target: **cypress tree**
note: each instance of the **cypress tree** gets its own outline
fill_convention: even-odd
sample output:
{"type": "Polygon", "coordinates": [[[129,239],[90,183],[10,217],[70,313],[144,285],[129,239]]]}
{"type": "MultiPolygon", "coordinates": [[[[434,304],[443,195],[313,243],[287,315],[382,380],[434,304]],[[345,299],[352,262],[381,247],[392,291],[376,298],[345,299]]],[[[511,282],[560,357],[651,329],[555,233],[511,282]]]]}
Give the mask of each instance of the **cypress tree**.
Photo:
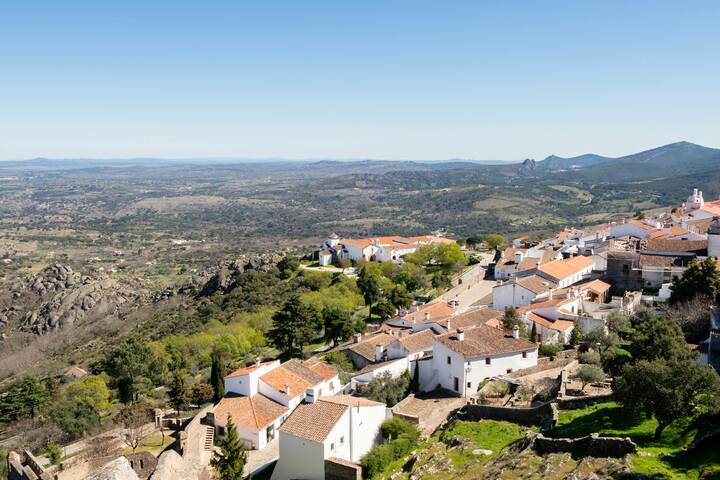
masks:
{"type": "Polygon", "coordinates": [[[239,480],[243,478],[243,469],[247,459],[247,455],[245,447],[239,442],[236,429],[232,421],[232,417],[229,416],[227,421],[225,438],[219,442],[220,453],[216,453],[214,458],[211,460],[211,464],[218,474],[220,479],[225,480],[239,480]]]}
{"type": "Polygon", "coordinates": [[[410,385],[410,390],[413,392],[418,392],[420,388],[419,371],[419,362],[416,362],[416,364],[412,379],[410,385]]]}
{"type": "Polygon", "coordinates": [[[536,323],[533,322],[529,340],[534,343],[538,342],[537,341],[537,332],[536,323]]]}
{"type": "Polygon", "coordinates": [[[211,369],[210,382],[213,388],[213,401],[216,403],[220,401],[224,396],[225,392],[224,387],[224,383],[225,369],[222,357],[220,353],[216,352],[212,356],[212,364],[211,369]]]}

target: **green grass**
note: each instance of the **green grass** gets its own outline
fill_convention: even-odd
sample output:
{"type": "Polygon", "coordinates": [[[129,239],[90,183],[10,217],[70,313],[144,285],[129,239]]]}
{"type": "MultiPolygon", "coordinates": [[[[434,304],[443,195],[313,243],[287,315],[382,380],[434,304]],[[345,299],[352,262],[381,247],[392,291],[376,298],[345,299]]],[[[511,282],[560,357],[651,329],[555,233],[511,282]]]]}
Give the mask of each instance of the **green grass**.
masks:
{"type": "MultiPolygon", "coordinates": [[[[491,450],[493,455],[484,456],[486,461],[497,454],[504,448],[525,437],[525,431],[521,426],[510,422],[487,420],[476,421],[478,422],[458,421],[454,423],[440,435],[440,440],[446,442],[455,438],[467,439],[474,443],[476,448],[491,450]]],[[[455,466],[462,465],[470,460],[482,457],[471,452],[463,452],[458,449],[448,453],[455,466]]]]}
{"type": "Polygon", "coordinates": [[[720,471],[720,448],[708,448],[690,455],[683,454],[685,448],[694,438],[698,431],[699,426],[691,420],[677,421],[670,425],[663,433],[660,439],[655,439],[653,435],[658,422],[654,419],[629,417],[617,404],[611,402],[595,405],[577,410],[560,410],[557,427],[548,434],[550,436],[576,438],[595,432],[608,436],[628,436],[639,446],[639,455],[634,456],[633,461],[637,473],[658,474],[670,479],[697,479],[703,470],[720,471]]]}

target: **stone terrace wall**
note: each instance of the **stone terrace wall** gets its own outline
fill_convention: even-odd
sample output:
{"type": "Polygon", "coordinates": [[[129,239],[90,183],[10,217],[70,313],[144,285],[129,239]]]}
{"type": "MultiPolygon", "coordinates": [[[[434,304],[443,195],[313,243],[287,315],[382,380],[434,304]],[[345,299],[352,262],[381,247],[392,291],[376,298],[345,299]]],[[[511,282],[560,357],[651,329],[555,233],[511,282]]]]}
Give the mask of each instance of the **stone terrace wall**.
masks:
{"type": "Polygon", "coordinates": [[[596,457],[622,457],[628,454],[637,453],[637,446],[630,438],[612,437],[600,437],[596,432],[588,436],[575,439],[565,438],[548,438],[539,433],[533,443],[534,449],[539,453],[550,453],[567,452],[573,454],[584,455],[588,455],[596,457]]]}
{"type": "Polygon", "coordinates": [[[546,403],[538,406],[528,408],[506,407],[500,407],[484,405],[467,404],[458,414],[458,418],[463,419],[475,420],[488,419],[493,420],[508,421],[525,425],[553,426],[557,420],[557,407],[552,403],[546,403]]]}
{"type": "Polygon", "coordinates": [[[362,480],[362,468],[357,464],[333,457],[325,460],[325,480],[362,480]]]}
{"type": "Polygon", "coordinates": [[[538,360],[538,364],[535,366],[522,369],[511,372],[511,373],[507,375],[513,378],[517,378],[549,370],[567,366],[573,363],[575,360],[569,353],[568,356],[561,358],[556,358],[542,357],[538,360]]]}

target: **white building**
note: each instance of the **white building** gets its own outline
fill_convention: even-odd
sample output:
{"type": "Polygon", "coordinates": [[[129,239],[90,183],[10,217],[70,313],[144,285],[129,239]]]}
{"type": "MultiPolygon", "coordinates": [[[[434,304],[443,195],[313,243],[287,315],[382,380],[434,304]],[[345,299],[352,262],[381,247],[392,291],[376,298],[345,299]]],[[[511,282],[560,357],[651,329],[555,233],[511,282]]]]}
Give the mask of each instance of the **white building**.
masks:
{"type": "Polygon", "coordinates": [[[594,269],[594,263],[592,259],[582,256],[577,256],[566,259],[553,261],[540,266],[537,269],[536,274],[549,280],[556,283],[558,288],[564,288],[569,286],[582,280],[587,279],[594,269]]]}
{"type": "Polygon", "coordinates": [[[275,433],[284,420],[303,400],[316,398],[326,395],[334,395],[343,389],[336,371],[328,364],[316,358],[305,361],[294,359],[282,364],[277,360],[262,363],[258,361],[253,365],[237,369],[224,378],[226,395],[213,409],[214,422],[217,436],[224,436],[228,417],[232,418],[239,437],[249,449],[262,449],[275,437],[275,433]]]}
{"type": "Polygon", "coordinates": [[[552,290],[557,287],[557,283],[537,275],[531,275],[512,280],[506,283],[501,281],[493,288],[493,307],[495,310],[502,311],[509,307],[520,307],[549,297],[552,290]]]}
{"type": "Polygon", "coordinates": [[[279,459],[272,474],[272,480],[288,480],[292,479],[325,480],[325,461],[331,459],[356,463],[377,443],[381,440],[380,427],[386,416],[386,405],[360,397],[340,395],[338,396],[320,398],[317,402],[300,405],[279,429],[279,459]]]}
{"type": "Polygon", "coordinates": [[[385,236],[357,239],[340,239],[336,234],[332,234],[320,247],[318,254],[319,260],[325,251],[338,259],[348,259],[354,261],[377,261],[381,262],[392,261],[399,261],[403,256],[414,252],[423,245],[443,243],[455,243],[454,241],[443,237],[428,235],[410,237],[392,236],[385,236]]]}
{"type": "Polygon", "coordinates": [[[626,223],[622,223],[613,225],[608,236],[610,238],[632,237],[639,238],[646,238],[650,232],[658,229],[663,226],[657,221],[648,219],[649,220],[631,220],[626,223]]]}
{"type": "MultiPolygon", "coordinates": [[[[519,337],[519,333],[516,329],[511,336],[501,330],[483,325],[465,330],[461,329],[453,333],[449,333],[435,337],[433,342],[432,375],[421,374],[421,390],[430,391],[439,386],[463,396],[476,394],[479,383],[488,378],[537,365],[538,351],[537,345],[519,337]]],[[[418,362],[423,365],[428,362],[418,362]]]]}

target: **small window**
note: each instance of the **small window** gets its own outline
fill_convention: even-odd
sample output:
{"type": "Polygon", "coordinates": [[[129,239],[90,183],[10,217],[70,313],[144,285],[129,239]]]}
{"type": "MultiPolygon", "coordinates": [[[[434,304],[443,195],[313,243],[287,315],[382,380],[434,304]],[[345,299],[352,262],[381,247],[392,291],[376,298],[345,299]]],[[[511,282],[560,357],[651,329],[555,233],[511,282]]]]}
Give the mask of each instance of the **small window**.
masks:
{"type": "Polygon", "coordinates": [[[340,439],[340,445],[343,445],[344,443],[344,436],[341,436],[340,439]]]}
{"type": "Polygon", "coordinates": [[[491,358],[489,357],[488,356],[485,360],[485,364],[488,365],[492,364],[491,363],[491,358]]]}
{"type": "Polygon", "coordinates": [[[451,363],[451,357],[449,356],[447,356],[447,364],[450,365],[451,363]]]}
{"type": "Polygon", "coordinates": [[[467,382],[467,388],[469,389],[473,388],[470,386],[472,385],[471,382],[467,382]]]}
{"type": "Polygon", "coordinates": [[[331,443],[330,447],[332,451],[333,450],[334,452],[335,448],[335,443],[333,443],[335,442],[331,443]]]}
{"type": "Polygon", "coordinates": [[[522,353],[522,358],[527,358],[527,352],[525,351],[523,352],[522,353]]]}
{"type": "Polygon", "coordinates": [[[513,369],[512,368],[508,368],[506,371],[507,374],[508,372],[508,374],[512,372],[513,369]]]}

